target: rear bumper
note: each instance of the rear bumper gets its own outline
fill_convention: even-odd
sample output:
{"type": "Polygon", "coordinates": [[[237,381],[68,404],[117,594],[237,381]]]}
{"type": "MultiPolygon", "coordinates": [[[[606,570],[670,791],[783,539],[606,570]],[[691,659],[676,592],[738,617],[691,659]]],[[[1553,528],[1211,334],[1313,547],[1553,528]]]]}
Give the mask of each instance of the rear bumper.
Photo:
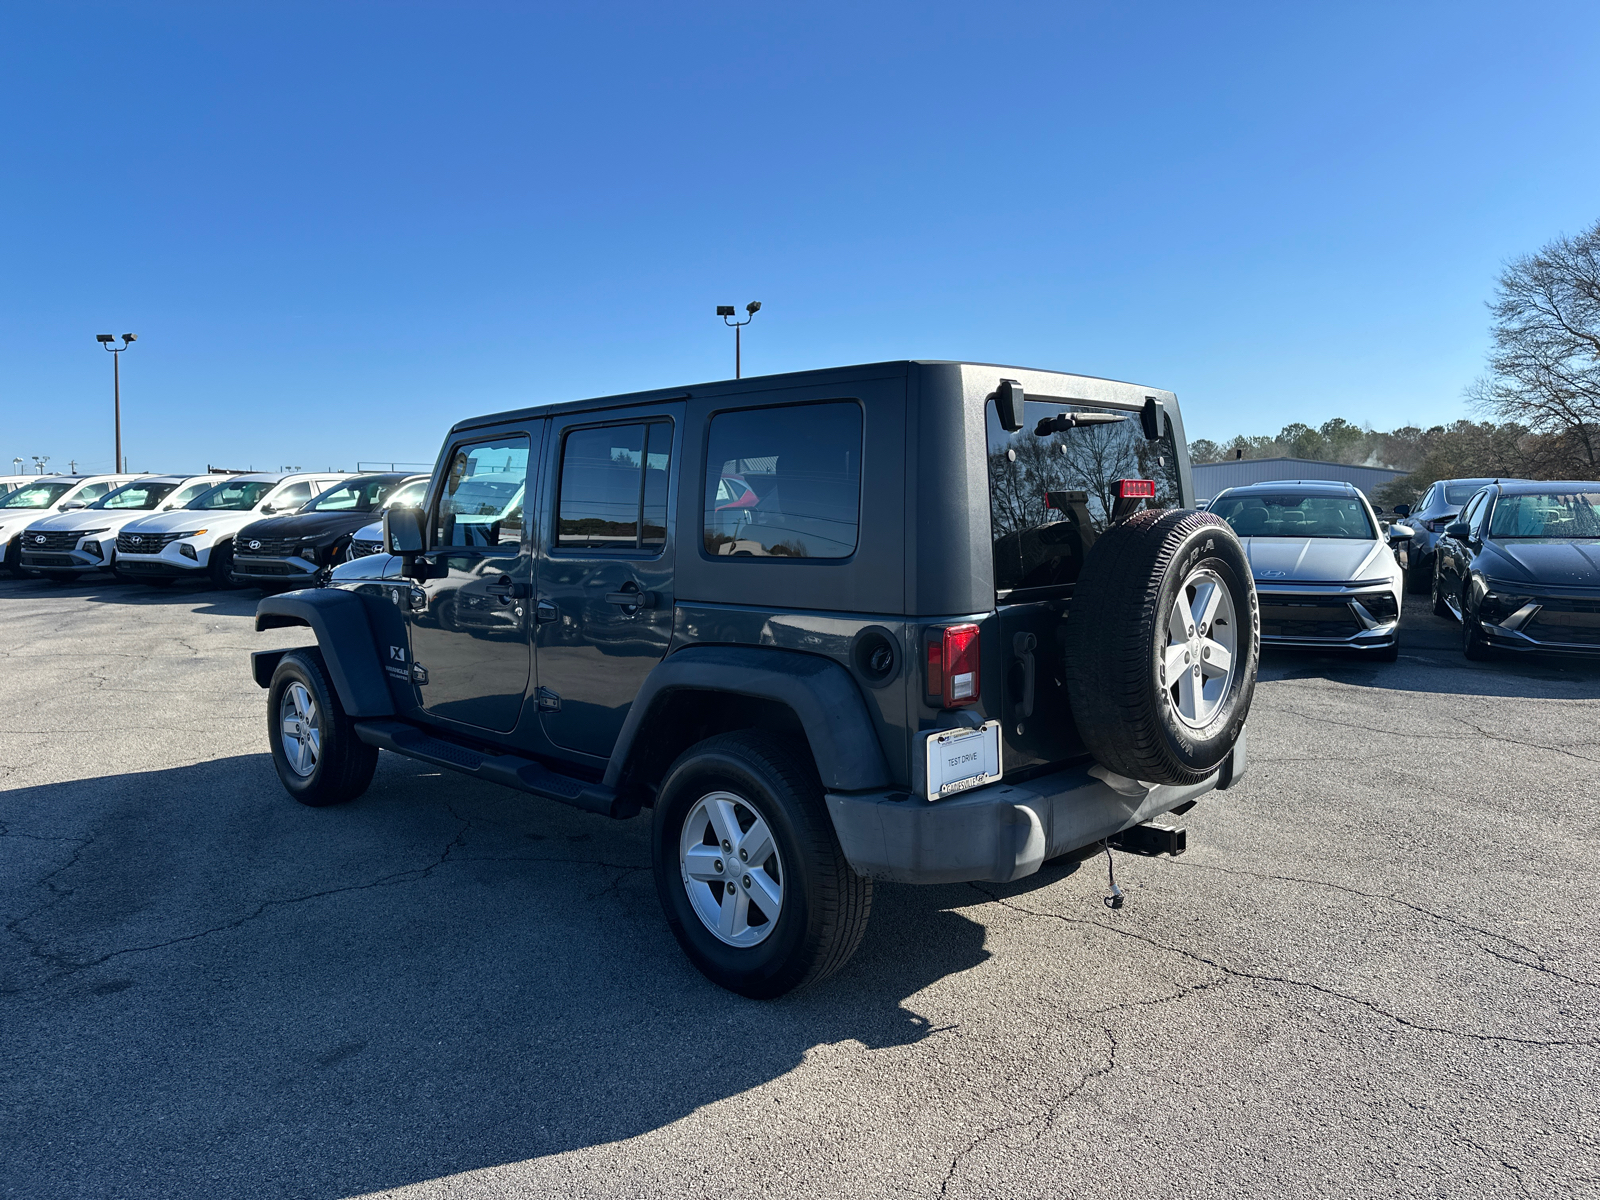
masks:
{"type": "Polygon", "coordinates": [[[1246,737],[1242,734],[1224,770],[1193,786],[1159,786],[1125,795],[1089,773],[1089,767],[1075,767],[1018,783],[998,783],[932,803],[900,793],[829,793],[826,800],[843,852],[858,874],[891,881],[928,884],[976,881],[1009,882],[1037,872],[1045,861],[1095,843],[1217,789],[1224,775],[1229,787],[1244,775],[1247,766],[1246,737]]]}

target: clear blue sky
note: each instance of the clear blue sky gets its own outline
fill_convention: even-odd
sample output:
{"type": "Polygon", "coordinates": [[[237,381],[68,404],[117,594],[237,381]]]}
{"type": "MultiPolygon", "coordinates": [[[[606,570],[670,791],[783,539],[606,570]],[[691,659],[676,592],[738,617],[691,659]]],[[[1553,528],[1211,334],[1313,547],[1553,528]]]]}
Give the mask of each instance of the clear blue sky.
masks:
{"type": "Polygon", "coordinates": [[[0,323],[0,471],[17,455],[51,454],[51,466],[110,467],[110,365],[92,335],[136,331],[142,340],[124,357],[124,439],[135,470],[231,465],[353,466],[357,459],[431,460],[445,427],[461,416],[525,403],[698,381],[731,375],[732,337],[712,315],[716,303],[765,302],[745,343],[751,373],[903,357],[973,358],[1127,378],[1178,391],[1193,435],[1218,437],[1340,415],[1381,428],[1457,418],[1486,348],[1485,300],[1502,261],[1600,218],[1600,6],[1589,4],[826,4],[151,3],[7,5],[0,15],[0,323]]]}

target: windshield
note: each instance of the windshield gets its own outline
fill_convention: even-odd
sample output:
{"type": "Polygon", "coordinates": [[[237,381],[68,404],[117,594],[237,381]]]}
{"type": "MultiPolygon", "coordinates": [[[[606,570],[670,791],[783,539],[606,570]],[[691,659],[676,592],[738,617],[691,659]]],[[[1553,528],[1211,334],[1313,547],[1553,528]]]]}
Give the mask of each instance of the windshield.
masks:
{"type": "Polygon", "coordinates": [[[201,494],[186,507],[192,509],[206,511],[251,511],[276,484],[272,481],[246,481],[230,480],[214,486],[201,494]]]}
{"type": "Polygon", "coordinates": [[[21,509],[37,509],[50,507],[63,495],[77,485],[78,480],[25,485],[0,500],[0,508],[21,509]]]}
{"type": "Polygon", "coordinates": [[[390,495],[384,506],[385,508],[404,507],[422,507],[429,480],[424,479],[405,484],[390,495]]]}
{"type": "MultiPolygon", "coordinates": [[[[994,580],[997,596],[1071,584],[1077,579],[1086,552],[1111,519],[1117,482],[1123,478],[1155,480],[1157,496],[1146,503],[1153,509],[1182,504],[1177,451],[1170,421],[1164,421],[1163,437],[1151,442],[1144,437],[1139,412],[1099,408],[1056,401],[1026,401],[1022,431],[1008,432],[1000,424],[992,401],[986,405],[988,478],[990,489],[994,580]],[[1114,413],[1129,419],[1036,436],[1039,421],[1064,412],[1114,413]]],[[[740,475],[724,473],[727,499],[718,499],[718,506],[738,506],[746,482],[740,475]]]]}
{"type": "Polygon", "coordinates": [[[381,506],[384,500],[398,485],[398,481],[391,478],[369,478],[350,481],[330,489],[319,496],[303,508],[301,512],[338,512],[367,513],[375,511],[381,506]]]}
{"type": "Polygon", "coordinates": [[[100,500],[88,506],[92,509],[131,510],[151,510],[177,486],[171,482],[135,482],[114,490],[100,500]]]}
{"type": "Polygon", "coordinates": [[[1479,490],[1484,486],[1482,483],[1474,482],[1452,485],[1446,485],[1443,490],[1445,503],[1458,507],[1464,504],[1479,490]]]}
{"type": "Polygon", "coordinates": [[[1600,537],[1600,492],[1551,493],[1502,495],[1495,504],[1489,532],[1491,538],[1591,539],[1600,537]]]}
{"type": "Polygon", "coordinates": [[[1357,498],[1299,493],[1269,494],[1250,493],[1246,494],[1225,494],[1213,503],[1210,510],[1228,522],[1239,537],[1280,537],[1372,540],[1377,536],[1363,503],[1357,498]]]}

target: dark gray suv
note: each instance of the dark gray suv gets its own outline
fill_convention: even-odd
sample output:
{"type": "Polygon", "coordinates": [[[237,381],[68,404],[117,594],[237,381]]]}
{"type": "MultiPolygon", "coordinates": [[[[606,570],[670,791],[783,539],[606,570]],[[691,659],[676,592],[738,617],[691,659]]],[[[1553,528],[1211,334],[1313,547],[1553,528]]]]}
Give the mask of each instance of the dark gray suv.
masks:
{"type": "Polygon", "coordinates": [[[350,801],[368,786],[379,748],[621,819],[652,808],[655,877],[666,918],[687,954],[711,980],[749,996],[771,997],[825,976],[845,963],[865,930],[873,882],[1015,881],[1050,859],[1115,836],[1239,779],[1260,640],[1256,596],[1240,543],[1222,520],[1194,510],[1182,421],[1172,393],[1102,379],[968,363],[891,362],[545,405],[460,422],[446,438],[423,507],[386,513],[383,551],[336,567],[328,586],[263,599],[256,627],[310,626],[316,648],[255,654],[277,772],[292,795],[312,806],[350,801]]]}

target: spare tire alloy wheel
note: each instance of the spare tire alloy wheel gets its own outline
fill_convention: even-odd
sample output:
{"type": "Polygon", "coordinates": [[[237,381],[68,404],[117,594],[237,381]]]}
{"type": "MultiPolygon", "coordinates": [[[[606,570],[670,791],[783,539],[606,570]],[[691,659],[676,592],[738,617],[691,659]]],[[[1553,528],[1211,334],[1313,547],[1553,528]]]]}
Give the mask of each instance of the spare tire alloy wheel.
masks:
{"type": "Polygon", "coordinates": [[[1213,570],[1195,569],[1180,589],[1167,622],[1167,643],[1159,673],[1179,719],[1191,729],[1205,729],[1231,691],[1236,669],[1238,636],[1237,615],[1227,586],[1213,570]]]}
{"type": "Polygon", "coordinates": [[[689,812],[680,840],[679,857],[682,880],[695,913],[713,935],[730,946],[751,947],[763,941],[774,929],[783,904],[783,874],[781,860],[766,820],[750,801],[723,790],[702,797],[689,812]]]}
{"type": "Polygon", "coordinates": [[[1108,771],[1149,784],[1193,785],[1221,768],[1241,734],[1252,698],[1259,658],[1259,610],[1252,575],[1243,547],[1229,525],[1213,514],[1188,510],[1149,510],[1110,525],[1095,542],[1075,586],[1065,627],[1066,679],[1073,716],[1087,749],[1108,771]]]}

